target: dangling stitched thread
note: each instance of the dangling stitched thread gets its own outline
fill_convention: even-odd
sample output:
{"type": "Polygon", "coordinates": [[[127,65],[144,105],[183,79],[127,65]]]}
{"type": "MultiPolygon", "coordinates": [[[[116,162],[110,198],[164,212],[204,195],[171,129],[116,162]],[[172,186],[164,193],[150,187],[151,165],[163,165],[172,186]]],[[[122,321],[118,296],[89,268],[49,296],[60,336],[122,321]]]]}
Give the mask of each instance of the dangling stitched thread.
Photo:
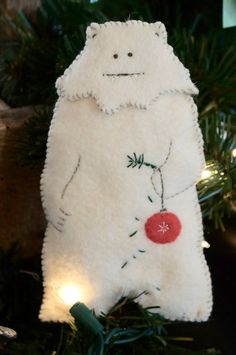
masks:
{"type": "MultiPolygon", "coordinates": [[[[127,166],[128,168],[132,167],[133,168],[138,167],[139,169],[143,166],[149,167],[153,170],[152,174],[150,178],[153,189],[155,193],[161,200],[161,207],[159,212],[154,214],[148,218],[145,224],[145,230],[147,238],[148,238],[155,243],[164,244],[172,242],[176,240],[180,233],[182,228],[181,223],[178,217],[172,212],[168,212],[165,206],[165,194],[164,181],[162,169],[167,163],[169,159],[171,153],[172,143],[172,139],[170,142],[168,152],[163,163],[158,167],[152,163],[144,161],[144,154],[137,155],[134,151],[132,156],[127,155],[129,162],[127,166]],[[153,178],[158,171],[160,178],[161,192],[159,193],[156,188],[153,178]]],[[[153,199],[148,195],[148,200],[153,204],[153,199]]],[[[140,250],[138,252],[146,252],[140,250]]],[[[133,237],[133,234],[129,235],[133,237]]]]}
{"type": "Polygon", "coordinates": [[[164,181],[162,172],[161,168],[154,169],[150,179],[155,193],[161,198],[161,209],[159,213],[154,214],[148,218],[145,224],[145,229],[146,235],[149,239],[155,243],[162,244],[173,242],[176,240],[180,233],[182,228],[181,223],[178,217],[173,213],[166,210],[165,206],[165,202],[164,193],[165,193],[164,186],[164,181]],[[153,178],[157,171],[160,175],[161,187],[161,194],[159,194],[154,183],[153,178]]]}
{"type": "Polygon", "coordinates": [[[130,234],[129,237],[133,237],[137,232],[137,229],[136,231],[130,234]]]}
{"type": "Polygon", "coordinates": [[[122,270],[128,263],[127,260],[121,267],[122,270]]]}

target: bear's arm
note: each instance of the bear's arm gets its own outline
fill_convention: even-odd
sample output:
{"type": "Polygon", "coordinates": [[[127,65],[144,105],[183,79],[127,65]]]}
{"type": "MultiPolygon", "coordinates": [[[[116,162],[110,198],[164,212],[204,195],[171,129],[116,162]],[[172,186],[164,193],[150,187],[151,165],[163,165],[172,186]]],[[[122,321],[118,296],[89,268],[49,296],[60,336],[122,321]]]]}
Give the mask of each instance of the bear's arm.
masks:
{"type": "Polygon", "coordinates": [[[78,149],[78,143],[76,137],[75,117],[70,117],[70,113],[66,109],[66,103],[58,103],[56,107],[49,131],[47,147],[47,155],[43,172],[41,178],[41,193],[43,205],[48,221],[55,225],[58,221],[58,216],[67,218],[72,213],[71,208],[66,198],[65,198],[68,186],[78,172],[80,163],[80,157],[78,149]]]}
{"type": "MultiPolygon", "coordinates": [[[[197,113],[197,109],[192,98],[185,95],[178,95],[173,104],[172,105],[172,116],[170,120],[171,132],[171,143],[172,141],[169,157],[165,164],[161,170],[164,186],[164,190],[165,198],[170,198],[179,194],[190,187],[195,185],[199,179],[202,171],[205,165],[205,161],[203,149],[203,141],[201,132],[198,124],[197,113]]],[[[160,174],[156,179],[157,185],[161,187],[160,174]]]]}

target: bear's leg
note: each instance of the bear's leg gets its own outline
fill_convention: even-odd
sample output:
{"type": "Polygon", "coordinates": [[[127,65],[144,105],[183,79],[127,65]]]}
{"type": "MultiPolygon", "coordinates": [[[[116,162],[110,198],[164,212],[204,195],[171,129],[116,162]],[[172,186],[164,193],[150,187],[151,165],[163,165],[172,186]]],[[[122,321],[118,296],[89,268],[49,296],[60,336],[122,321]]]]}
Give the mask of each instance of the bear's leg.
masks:
{"type": "Polygon", "coordinates": [[[149,280],[150,288],[148,289],[149,294],[142,298],[140,301],[143,306],[160,306],[156,311],[166,318],[173,320],[198,321],[206,321],[209,317],[212,307],[212,302],[211,281],[209,271],[206,263],[201,244],[203,239],[203,234],[200,207],[198,203],[196,190],[194,186],[183,194],[166,201],[166,208],[177,215],[181,222],[182,228],[179,237],[173,242],[162,245],[158,244],[148,251],[154,258],[150,263],[153,267],[149,280]],[[157,275],[159,272],[159,285],[156,285],[155,269],[157,275]],[[155,286],[160,287],[160,291],[155,290],[155,286]]]}
{"type": "Polygon", "coordinates": [[[163,283],[160,302],[160,314],[171,319],[180,319],[188,321],[206,321],[210,315],[211,309],[211,302],[210,281],[209,276],[202,264],[204,262],[196,255],[192,255],[193,263],[186,263],[176,264],[177,271],[169,270],[168,275],[168,282],[163,283]]]}
{"type": "Polygon", "coordinates": [[[109,283],[111,284],[107,287],[103,285],[99,289],[95,287],[93,290],[93,295],[96,294],[96,297],[92,297],[92,298],[91,302],[88,298],[86,305],[89,309],[94,310],[95,314],[98,316],[102,314],[102,313],[107,314],[112,307],[118,302],[121,296],[121,290],[117,288],[115,284],[109,283]]]}
{"type": "Polygon", "coordinates": [[[82,259],[79,257],[80,253],[76,251],[75,243],[69,241],[70,235],[62,235],[52,226],[48,224],[43,251],[44,295],[39,317],[44,321],[51,321],[68,322],[72,319],[69,313],[69,308],[76,302],[84,302],[89,309],[93,309],[98,316],[102,312],[107,313],[112,306],[118,301],[121,293],[121,287],[117,286],[114,275],[106,270],[101,263],[93,264],[89,257],[82,259]]]}
{"type": "Polygon", "coordinates": [[[181,234],[177,240],[163,248],[161,264],[162,274],[160,298],[160,314],[170,319],[176,319],[188,321],[205,321],[209,318],[212,307],[212,297],[210,273],[204,256],[202,247],[203,233],[200,207],[198,203],[197,195],[195,187],[193,187],[180,196],[168,201],[170,206],[168,208],[178,215],[182,224],[181,234]]]}
{"type": "Polygon", "coordinates": [[[207,320],[210,314],[212,305],[210,286],[210,278],[207,269],[204,264],[205,261],[197,255],[192,255],[192,263],[186,262],[180,258],[175,260],[172,259],[172,262],[162,266],[163,269],[161,282],[159,286],[156,286],[152,279],[146,287],[147,293],[141,296],[139,300],[136,300],[144,307],[160,307],[151,309],[151,312],[158,313],[164,317],[171,320],[199,321],[203,321],[207,320]]]}
{"type": "Polygon", "coordinates": [[[136,300],[144,307],[154,307],[151,312],[160,314],[164,317],[171,320],[200,321],[206,321],[209,317],[212,308],[211,289],[211,284],[209,272],[204,259],[202,255],[195,252],[197,251],[192,251],[191,260],[177,253],[176,257],[172,256],[171,259],[167,258],[166,263],[163,261],[161,268],[156,269],[156,275],[160,276],[158,281],[154,274],[150,275],[149,281],[147,277],[142,282],[140,279],[140,285],[143,285],[142,290],[148,291],[136,300]]]}
{"type": "MultiPolygon", "coordinates": [[[[72,319],[69,313],[69,309],[73,304],[73,302],[67,304],[67,299],[65,299],[65,294],[67,298],[67,293],[72,292],[75,287],[75,291],[79,290],[79,295],[81,289],[81,298],[74,299],[74,303],[81,302],[85,304],[89,309],[94,311],[97,316],[101,315],[102,313],[106,314],[115,304],[119,299],[119,292],[115,291],[116,289],[114,285],[112,285],[110,285],[109,289],[104,287],[102,292],[97,291],[95,287],[89,287],[90,291],[87,293],[82,291],[88,290],[88,284],[79,283],[71,284],[70,283],[63,285],[63,284],[55,286],[49,283],[45,285],[45,286],[43,303],[41,307],[39,318],[43,321],[51,321],[68,322],[72,319]],[[115,288],[112,290],[112,286],[115,288]],[[96,295],[94,298],[94,294],[96,295]]],[[[68,299],[72,298],[70,294],[68,299]]]]}

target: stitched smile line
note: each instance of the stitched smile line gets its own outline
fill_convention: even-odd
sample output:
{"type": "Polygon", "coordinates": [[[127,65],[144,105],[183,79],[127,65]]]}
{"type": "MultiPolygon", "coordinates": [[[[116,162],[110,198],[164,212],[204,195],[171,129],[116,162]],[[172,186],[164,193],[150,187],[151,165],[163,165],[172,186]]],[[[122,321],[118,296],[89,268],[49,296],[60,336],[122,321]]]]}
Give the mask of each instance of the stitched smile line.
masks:
{"type": "Polygon", "coordinates": [[[103,76],[115,77],[116,76],[134,76],[143,75],[146,73],[142,72],[137,72],[139,73],[119,73],[115,74],[111,73],[103,74],[103,76]]]}

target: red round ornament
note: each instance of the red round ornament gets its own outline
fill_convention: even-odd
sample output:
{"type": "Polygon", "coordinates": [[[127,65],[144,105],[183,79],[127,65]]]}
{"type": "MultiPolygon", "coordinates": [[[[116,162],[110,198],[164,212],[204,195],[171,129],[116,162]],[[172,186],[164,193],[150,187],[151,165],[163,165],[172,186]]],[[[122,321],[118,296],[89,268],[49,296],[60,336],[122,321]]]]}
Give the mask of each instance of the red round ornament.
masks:
{"type": "Polygon", "coordinates": [[[177,238],[179,235],[181,231],[181,223],[179,219],[174,213],[170,212],[161,212],[155,214],[148,218],[145,224],[145,231],[148,238],[155,243],[165,244],[167,243],[174,242],[177,238]]]}

